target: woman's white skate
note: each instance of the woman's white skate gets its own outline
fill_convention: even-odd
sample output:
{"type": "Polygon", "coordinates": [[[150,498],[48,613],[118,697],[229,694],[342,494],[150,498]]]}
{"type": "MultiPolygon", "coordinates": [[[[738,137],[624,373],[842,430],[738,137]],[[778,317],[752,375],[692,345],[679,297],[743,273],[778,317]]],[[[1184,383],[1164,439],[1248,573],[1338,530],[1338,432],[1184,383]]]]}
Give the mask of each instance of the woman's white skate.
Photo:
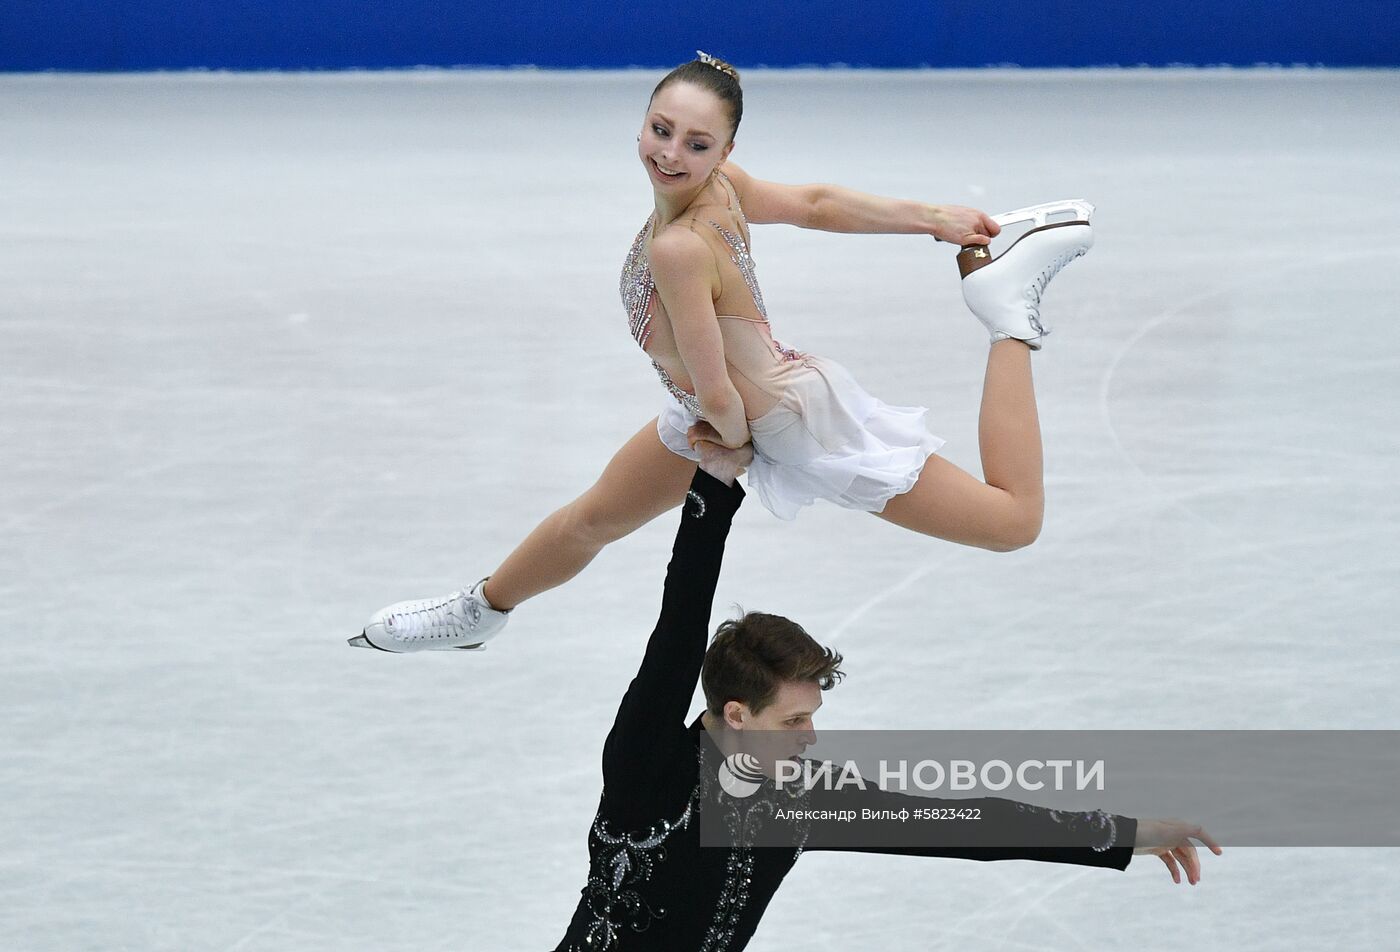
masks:
{"type": "Polygon", "coordinates": [[[470,589],[456,592],[441,598],[405,601],[388,606],[373,615],[360,635],[348,640],[351,646],[377,649],[394,653],[454,649],[479,650],[505,626],[509,613],[491,607],[481,592],[485,578],[470,589]]]}
{"type": "Polygon", "coordinates": [[[1070,199],[1042,204],[991,216],[1004,229],[1027,222],[1032,226],[999,255],[993,257],[987,246],[967,246],[957,255],[965,303],[991,333],[991,340],[1016,339],[1026,342],[1032,350],[1040,350],[1042,338],[1049,333],[1040,316],[1040,306],[1044,290],[1054,276],[1071,261],[1086,254],[1094,243],[1090,219],[1095,207],[1085,200],[1070,199]]]}

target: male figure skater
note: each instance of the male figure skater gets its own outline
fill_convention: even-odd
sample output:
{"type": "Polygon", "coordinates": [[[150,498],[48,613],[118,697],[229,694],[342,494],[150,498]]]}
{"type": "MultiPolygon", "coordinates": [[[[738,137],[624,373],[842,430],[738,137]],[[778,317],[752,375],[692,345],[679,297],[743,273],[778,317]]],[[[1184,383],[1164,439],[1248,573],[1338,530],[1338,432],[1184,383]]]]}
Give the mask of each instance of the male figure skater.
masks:
{"type": "MultiPolygon", "coordinates": [[[[555,952],[738,952],[746,946],[773,894],[803,851],[826,848],[985,860],[1024,859],[1124,869],[1134,852],[1159,854],[1179,883],[1178,860],[1194,885],[1201,872],[1192,836],[1219,853],[1219,847],[1198,827],[1175,821],[1138,820],[1101,813],[1064,815],[1002,799],[934,800],[875,790],[847,804],[900,803],[977,808],[982,822],[961,828],[958,845],[854,847],[701,847],[698,811],[722,797],[716,779],[699,770],[700,734],[707,729],[722,749],[732,749],[736,731],[789,731],[795,753],[807,744],[821,691],[837,681],[840,659],[784,618],[751,615],[723,626],[707,652],[708,621],[730,523],[745,494],[736,479],[752,459],[752,445],[729,451],[703,440],[696,446],[703,456],[683,510],[666,578],[661,611],[638,673],[624,696],[603,751],[604,790],[589,836],[590,874],[571,923],[555,952]],[[707,710],[687,726],[688,706],[704,667],[707,710]],[[966,846],[969,829],[975,838],[985,831],[989,845],[966,846]]],[[[824,793],[823,808],[835,805],[845,792],[824,793]]]]}

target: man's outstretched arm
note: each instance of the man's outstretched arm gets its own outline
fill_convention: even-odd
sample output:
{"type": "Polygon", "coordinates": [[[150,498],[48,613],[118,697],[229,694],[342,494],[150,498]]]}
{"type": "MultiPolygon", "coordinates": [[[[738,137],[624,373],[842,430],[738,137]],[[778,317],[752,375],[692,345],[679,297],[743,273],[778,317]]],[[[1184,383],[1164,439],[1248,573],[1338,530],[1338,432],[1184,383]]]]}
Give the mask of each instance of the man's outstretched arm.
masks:
{"type": "Polygon", "coordinates": [[[1200,825],[1177,819],[1140,819],[1098,811],[1055,810],[1003,798],[936,799],[877,789],[825,791],[818,787],[807,806],[825,811],[843,811],[864,821],[826,828],[817,843],[807,843],[806,851],[833,850],[972,859],[985,861],[1015,859],[1125,869],[1135,854],[1158,855],[1177,884],[1184,877],[1194,886],[1202,876],[1196,841],[1218,856],[1223,849],[1200,825]]]}
{"type": "Polygon", "coordinates": [[[851,810],[865,822],[845,824],[825,830],[833,834],[807,846],[808,851],[835,850],[992,861],[1018,859],[1125,869],[1131,860],[1136,837],[1137,819],[1098,811],[1080,812],[1056,811],[1004,798],[947,799],[922,797],[877,789],[819,792],[812,799],[813,805],[825,810],[851,810]]]}

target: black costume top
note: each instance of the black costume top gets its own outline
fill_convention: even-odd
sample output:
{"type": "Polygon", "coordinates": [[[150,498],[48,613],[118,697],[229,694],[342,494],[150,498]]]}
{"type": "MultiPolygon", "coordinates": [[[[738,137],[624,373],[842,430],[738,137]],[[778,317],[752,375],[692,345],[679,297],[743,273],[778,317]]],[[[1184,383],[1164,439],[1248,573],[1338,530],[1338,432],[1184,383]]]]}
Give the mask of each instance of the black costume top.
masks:
{"type": "Polygon", "coordinates": [[[1023,832],[1015,841],[1041,846],[938,846],[701,848],[698,812],[723,798],[716,778],[699,769],[700,720],[685,724],[708,642],[708,623],[728,530],[745,493],[697,470],[682,516],[666,578],[661,612],[638,673],[623,699],[603,751],[604,788],[589,838],[590,874],[569,928],[555,952],[737,952],[746,946],[773,894],[803,851],[826,848],[985,860],[1029,859],[1123,869],[1130,861],[1137,821],[1107,814],[1061,814],[999,798],[940,800],[882,792],[829,792],[804,807],[908,805],[978,807],[988,830],[1023,832]]]}

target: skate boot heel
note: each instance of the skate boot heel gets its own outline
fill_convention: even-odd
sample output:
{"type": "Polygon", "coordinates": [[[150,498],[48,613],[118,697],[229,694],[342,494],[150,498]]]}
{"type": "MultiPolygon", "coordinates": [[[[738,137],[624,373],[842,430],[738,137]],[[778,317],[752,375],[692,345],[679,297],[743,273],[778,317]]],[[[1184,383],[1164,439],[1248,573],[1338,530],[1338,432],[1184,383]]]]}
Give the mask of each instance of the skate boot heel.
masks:
{"type": "Polygon", "coordinates": [[[1052,279],[1067,263],[1085,254],[1094,244],[1090,220],[1095,206],[1081,199],[1068,199],[1028,207],[992,216],[1003,229],[1022,224],[1031,226],[999,255],[993,256],[987,246],[965,246],[957,256],[965,303],[990,332],[992,341],[1020,339],[1033,350],[1040,350],[1042,338],[1049,333],[1040,316],[1040,305],[1044,291],[1052,279]]]}
{"type": "Polygon", "coordinates": [[[993,259],[987,246],[977,245],[963,247],[956,257],[961,278],[965,278],[980,268],[992,263],[993,259]]]}
{"type": "Polygon", "coordinates": [[[482,650],[487,642],[498,635],[508,619],[509,612],[497,610],[487,602],[482,591],[486,578],[467,590],[455,592],[440,598],[400,602],[374,613],[361,634],[347,640],[351,646],[401,653],[429,650],[482,650]]]}

